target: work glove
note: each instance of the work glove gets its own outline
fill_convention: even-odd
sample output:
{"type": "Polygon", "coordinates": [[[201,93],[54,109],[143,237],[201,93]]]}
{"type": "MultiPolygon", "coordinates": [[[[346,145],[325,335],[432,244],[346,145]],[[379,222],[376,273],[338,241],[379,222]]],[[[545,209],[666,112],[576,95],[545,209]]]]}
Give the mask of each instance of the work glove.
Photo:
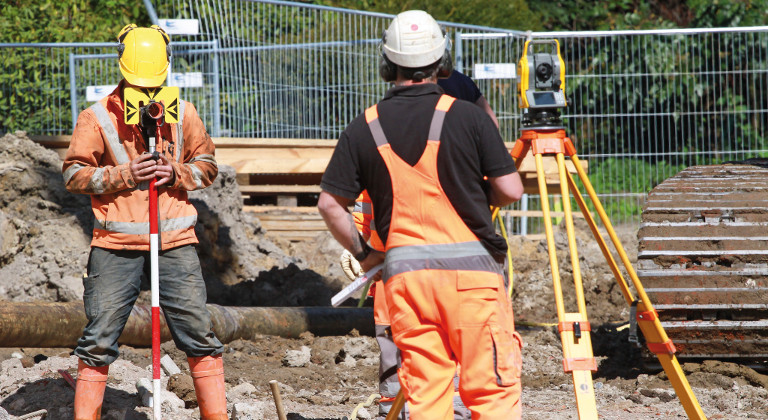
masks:
{"type": "Polygon", "coordinates": [[[340,264],[342,269],[347,277],[351,280],[353,280],[363,275],[365,273],[362,269],[360,264],[349,251],[345,249],[342,253],[340,257],[340,264]]]}

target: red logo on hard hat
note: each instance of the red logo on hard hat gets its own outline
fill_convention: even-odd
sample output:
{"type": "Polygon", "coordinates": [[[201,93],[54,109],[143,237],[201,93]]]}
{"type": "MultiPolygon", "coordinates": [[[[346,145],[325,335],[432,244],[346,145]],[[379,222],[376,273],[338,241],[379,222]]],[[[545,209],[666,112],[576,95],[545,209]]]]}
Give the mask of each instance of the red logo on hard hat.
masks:
{"type": "Polygon", "coordinates": [[[411,30],[413,31],[417,31],[418,29],[418,25],[416,24],[412,24],[411,26],[411,30]]]}

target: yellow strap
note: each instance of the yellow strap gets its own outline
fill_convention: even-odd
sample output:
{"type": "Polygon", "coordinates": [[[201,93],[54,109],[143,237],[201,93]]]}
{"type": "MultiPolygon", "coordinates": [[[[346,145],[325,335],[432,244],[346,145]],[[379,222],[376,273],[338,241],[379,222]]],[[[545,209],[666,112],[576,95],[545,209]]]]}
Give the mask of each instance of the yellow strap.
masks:
{"type": "MultiPolygon", "coordinates": [[[[513,275],[514,271],[513,266],[511,252],[509,245],[509,241],[505,226],[503,221],[499,219],[499,223],[503,238],[504,238],[508,246],[507,249],[508,271],[509,284],[508,293],[510,299],[512,298],[513,288],[513,275]]],[[[492,207],[492,221],[496,220],[499,213],[500,209],[499,207],[492,207]]]]}

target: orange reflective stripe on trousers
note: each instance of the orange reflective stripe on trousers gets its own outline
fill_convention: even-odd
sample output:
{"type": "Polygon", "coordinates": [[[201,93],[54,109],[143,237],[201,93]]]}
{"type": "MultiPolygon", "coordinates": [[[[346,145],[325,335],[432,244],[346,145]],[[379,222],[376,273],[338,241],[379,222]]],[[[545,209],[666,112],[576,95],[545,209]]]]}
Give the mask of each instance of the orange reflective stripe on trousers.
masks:
{"type": "Polygon", "coordinates": [[[462,220],[442,189],[437,175],[437,158],[443,119],[454,99],[444,95],[437,104],[425,150],[418,163],[412,167],[394,153],[383,134],[375,106],[366,110],[366,116],[379,151],[387,166],[392,180],[393,196],[392,216],[386,244],[387,252],[383,277],[394,341],[402,353],[402,367],[399,371],[400,382],[408,399],[411,420],[448,420],[453,418],[454,375],[458,364],[462,366],[459,384],[459,392],[466,406],[472,411],[473,419],[517,419],[521,418],[520,399],[521,340],[514,332],[513,315],[503,284],[503,266],[492,257],[462,220]]]}

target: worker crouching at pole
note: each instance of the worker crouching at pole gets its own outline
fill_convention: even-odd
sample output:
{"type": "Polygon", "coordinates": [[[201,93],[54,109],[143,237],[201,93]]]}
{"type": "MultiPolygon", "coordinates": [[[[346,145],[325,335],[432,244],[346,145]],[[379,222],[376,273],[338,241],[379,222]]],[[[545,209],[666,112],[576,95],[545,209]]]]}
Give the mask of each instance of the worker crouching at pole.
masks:
{"type": "Polygon", "coordinates": [[[520,177],[494,123],[478,106],[446,96],[436,84],[438,71],[450,62],[446,36],[434,19],[423,11],[408,11],[397,15],[382,37],[381,78],[396,83],[379,103],[358,116],[342,133],[322,181],[318,207],[333,235],[360,262],[364,271],[384,262],[382,282],[387,300],[394,342],[402,353],[402,367],[397,371],[413,420],[448,420],[453,418],[453,379],[457,364],[461,364],[459,392],[473,419],[520,419],[521,340],[514,330],[513,314],[504,286],[505,240],[494,232],[489,205],[505,206],[521,198],[523,190],[520,177]],[[347,208],[365,188],[371,197],[377,231],[385,247],[385,253],[372,250],[358,232],[347,208]]]}
{"type": "Polygon", "coordinates": [[[84,306],[88,322],[75,350],[79,358],[74,417],[78,420],[99,419],[109,366],[119,355],[118,340],[140,291],[141,277],[150,278],[148,181],[155,177],[159,191],[158,208],[160,230],[159,267],[160,304],[175,345],[187,354],[202,419],[227,419],[227,414],[221,342],[215,336],[206,306],[206,289],[194,244],[198,243],[194,230],[198,214],[187,198],[187,191],[205,188],[213,182],[218,171],[214,155],[214,145],[193,105],[179,100],[178,124],[163,124],[158,130],[162,143],[156,144],[159,155],[156,161],[148,151],[147,127],[125,124],[123,93],[128,86],[147,88],[160,87],[166,79],[171,51],[167,34],[160,27],[142,28],[128,24],[118,35],[119,66],[124,79],[112,93],[80,113],[63,166],[63,176],[66,187],[70,192],[90,195],[95,220],[83,296],[84,306]]]}

